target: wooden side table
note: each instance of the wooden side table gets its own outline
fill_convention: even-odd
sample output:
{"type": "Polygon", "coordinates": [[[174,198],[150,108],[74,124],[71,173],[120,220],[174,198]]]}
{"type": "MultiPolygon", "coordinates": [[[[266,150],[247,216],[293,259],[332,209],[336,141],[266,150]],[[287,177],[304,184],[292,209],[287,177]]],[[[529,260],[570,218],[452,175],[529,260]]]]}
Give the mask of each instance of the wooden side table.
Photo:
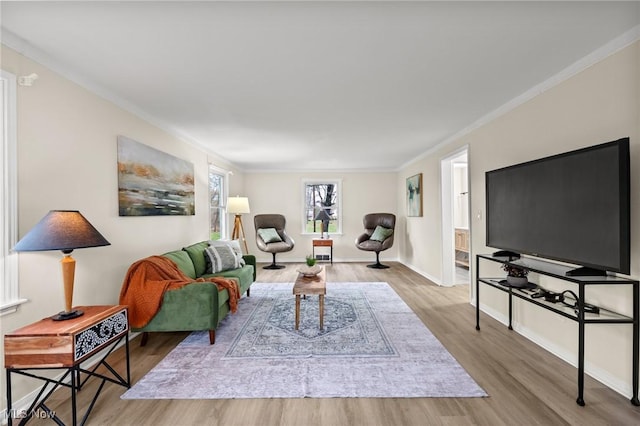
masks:
{"type": "Polygon", "coordinates": [[[332,265],[333,261],[333,240],[329,238],[325,238],[327,239],[313,239],[312,242],[312,255],[315,259],[316,258],[315,253],[315,248],[318,247],[329,247],[330,249],[330,254],[328,259],[326,260],[329,260],[332,265]]]}
{"type": "Polygon", "coordinates": [[[71,389],[72,424],[77,426],[76,394],[90,377],[97,377],[103,379],[80,423],[85,423],[106,381],[130,388],[129,342],[128,337],[129,328],[127,307],[122,305],[108,306],[81,306],[73,308],[84,311],[84,315],[70,320],[56,321],[46,318],[9,333],[4,336],[8,424],[12,426],[12,421],[16,416],[12,409],[11,382],[11,374],[18,374],[44,381],[38,395],[29,408],[21,416],[20,425],[35,415],[37,410],[41,410],[58,424],[64,424],[45,403],[58,387],[67,387],[71,389]],[[124,338],[126,349],[126,380],[107,363],[106,359],[124,338]],[[89,371],[81,367],[81,363],[103,350],[108,350],[98,363],[89,371]],[[45,370],[54,369],[66,370],[60,379],[53,379],[39,375],[29,370],[45,370]],[[96,371],[99,366],[103,366],[112,373],[112,378],[96,371]],[[81,381],[81,373],[87,375],[81,381]]]}
{"type": "Polygon", "coordinates": [[[300,314],[300,295],[311,295],[315,294],[319,295],[319,325],[321,330],[323,329],[324,309],[324,297],[326,293],[326,274],[324,266],[321,271],[315,276],[306,276],[301,273],[299,273],[293,288],[293,293],[295,296],[295,330],[299,330],[300,314]]]}

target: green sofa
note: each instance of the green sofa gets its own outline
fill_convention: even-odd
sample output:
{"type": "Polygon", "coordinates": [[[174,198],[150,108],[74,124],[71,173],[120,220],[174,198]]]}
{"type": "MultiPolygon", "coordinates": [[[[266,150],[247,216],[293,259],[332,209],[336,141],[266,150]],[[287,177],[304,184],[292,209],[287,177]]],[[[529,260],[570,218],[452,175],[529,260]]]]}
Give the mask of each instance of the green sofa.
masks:
{"type": "MultiPolygon", "coordinates": [[[[215,331],[220,323],[230,311],[229,302],[229,295],[226,289],[218,290],[215,284],[210,282],[194,282],[177,290],[167,291],[163,298],[161,308],[148,324],[141,328],[132,328],[133,331],[143,332],[141,346],[147,343],[149,332],[185,331],[209,330],[210,343],[215,344],[215,331]]],[[[256,260],[254,255],[243,255],[246,264],[240,268],[212,274],[205,274],[206,267],[205,250],[209,245],[208,241],[203,241],[184,248],[166,253],[162,255],[174,261],[184,274],[194,279],[216,276],[236,279],[240,286],[240,294],[250,295],[250,285],[256,280],[256,260]]]]}

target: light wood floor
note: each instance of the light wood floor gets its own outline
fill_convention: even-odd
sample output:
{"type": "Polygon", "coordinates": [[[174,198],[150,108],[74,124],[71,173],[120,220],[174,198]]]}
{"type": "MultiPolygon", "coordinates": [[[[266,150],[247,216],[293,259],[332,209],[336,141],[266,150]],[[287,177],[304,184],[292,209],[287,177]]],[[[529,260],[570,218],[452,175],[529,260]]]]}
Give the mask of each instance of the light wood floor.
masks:
{"type": "MultiPolygon", "coordinates": [[[[489,317],[481,316],[482,331],[475,331],[475,310],[468,302],[468,286],[439,287],[400,264],[388,263],[393,267],[386,270],[372,270],[359,262],[328,265],[328,281],[338,282],[359,281],[384,281],[389,283],[457,360],[490,396],[485,398],[344,399],[340,398],[318,399],[190,400],[119,400],[124,388],[111,384],[106,385],[88,421],[92,425],[426,425],[640,425],[640,407],[633,407],[627,399],[587,376],[585,382],[585,408],[575,404],[577,370],[489,317]]],[[[153,367],[185,337],[188,333],[157,333],[151,335],[147,346],[139,347],[139,337],[133,340],[131,346],[132,382],[136,382],[153,367]]],[[[286,269],[276,271],[258,270],[258,282],[293,282],[297,265],[289,264],[286,269]]],[[[50,407],[65,419],[69,418],[69,391],[61,391],[50,407]]],[[[80,394],[79,404],[85,406],[96,385],[91,380],[80,394]]],[[[122,371],[124,360],[123,350],[113,354],[114,365],[122,371]]]]}

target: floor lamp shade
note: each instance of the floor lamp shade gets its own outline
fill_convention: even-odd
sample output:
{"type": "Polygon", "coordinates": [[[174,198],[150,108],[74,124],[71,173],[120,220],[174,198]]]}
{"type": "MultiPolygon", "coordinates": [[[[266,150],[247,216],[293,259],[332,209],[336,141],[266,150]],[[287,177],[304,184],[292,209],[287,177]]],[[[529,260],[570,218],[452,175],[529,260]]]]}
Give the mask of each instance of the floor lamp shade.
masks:
{"type": "Polygon", "coordinates": [[[72,304],[75,261],[70,255],[74,249],[111,245],[87,220],[79,211],[61,210],[52,210],[31,229],[16,245],[13,250],[19,252],[61,250],[65,255],[62,261],[63,278],[65,293],[65,311],[52,318],[56,320],[70,319],[82,315],[82,311],[71,311],[72,304]]]}
{"type": "Polygon", "coordinates": [[[229,197],[227,201],[227,209],[230,214],[246,214],[250,213],[249,201],[247,197],[241,197],[238,196],[234,197],[229,197]]]}

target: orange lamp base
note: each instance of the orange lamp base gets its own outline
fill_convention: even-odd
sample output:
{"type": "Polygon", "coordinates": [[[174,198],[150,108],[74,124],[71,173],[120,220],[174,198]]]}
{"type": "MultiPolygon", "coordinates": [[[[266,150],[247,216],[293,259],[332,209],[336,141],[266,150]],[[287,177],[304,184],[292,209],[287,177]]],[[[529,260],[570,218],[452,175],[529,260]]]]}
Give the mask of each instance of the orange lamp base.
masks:
{"type": "Polygon", "coordinates": [[[77,310],[72,310],[72,304],[74,281],[76,260],[72,258],[70,252],[65,254],[62,260],[61,260],[65,299],[65,310],[51,317],[55,321],[61,321],[76,318],[83,315],[83,311],[77,310]]]}

